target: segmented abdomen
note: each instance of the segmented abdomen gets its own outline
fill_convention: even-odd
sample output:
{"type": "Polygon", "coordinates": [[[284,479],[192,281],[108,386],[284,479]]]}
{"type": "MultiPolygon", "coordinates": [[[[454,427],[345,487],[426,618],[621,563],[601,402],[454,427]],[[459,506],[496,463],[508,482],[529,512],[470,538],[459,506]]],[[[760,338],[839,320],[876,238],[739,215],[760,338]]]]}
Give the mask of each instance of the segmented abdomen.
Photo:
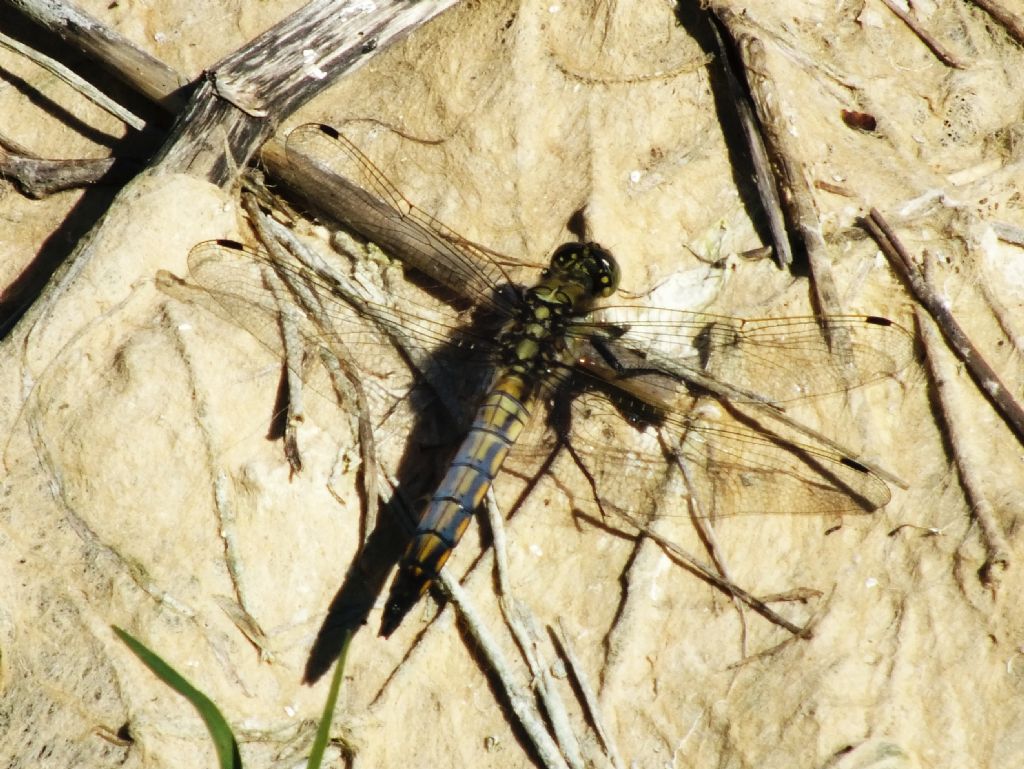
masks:
{"type": "Polygon", "coordinates": [[[525,377],[518,372],[507,372],[498,378],[478,410],[474,422],[425,511],[400,563],[400,571],[386,604],[381,633],[385,636],[390,634],[437,576],[461,537],[500,469],[511,447],[519,437],[529,416],[525,402],[531,389],[525,377]]]}

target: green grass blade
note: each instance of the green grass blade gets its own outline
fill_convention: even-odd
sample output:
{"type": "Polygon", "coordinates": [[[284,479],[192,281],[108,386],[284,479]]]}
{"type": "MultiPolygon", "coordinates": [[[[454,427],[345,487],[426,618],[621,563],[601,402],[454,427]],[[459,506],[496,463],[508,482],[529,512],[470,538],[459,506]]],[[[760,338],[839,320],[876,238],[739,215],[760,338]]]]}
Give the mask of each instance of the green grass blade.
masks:
{"type": "Polygon", "coordinates": [[[211,700],[193,686],[162,659],[127,632],[116,626],[111,626],[115,633],[142,662],[161,680],[188,700],[199,713],[211,735],[217,753],[220,769],[243,769],[237,743],[229,726],[221,713],[211,700]]]}
{"type": "Polygon", "coordinates": [[[329,689],[328,696],[307,763],[307,769],[319,769],[329,737],[329,730],[343,677],[347,654],[353,635],[352,631],[347,631],[343,640],[339,656],[329,689]]]}

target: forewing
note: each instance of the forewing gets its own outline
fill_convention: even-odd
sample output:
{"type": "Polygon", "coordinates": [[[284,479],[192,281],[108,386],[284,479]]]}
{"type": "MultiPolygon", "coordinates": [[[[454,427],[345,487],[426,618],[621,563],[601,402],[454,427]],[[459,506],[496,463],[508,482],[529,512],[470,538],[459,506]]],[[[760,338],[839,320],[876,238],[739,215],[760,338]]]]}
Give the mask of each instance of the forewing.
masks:
{"type": "Polygon", "coordinates": [[[319,178],[324,201],[319,207],[330,209],[339,221],[376,243],[384,250],[438,283],[475,304],[501,303],[499,287],[509,283],[508,277],[490,252],[468,241],[409,202],[387,178],[349,139],[332,127],[320,124],[305,124],[292,131],[287,141],[289,163],[319,178]]]}
{"type": "Polygon", "coordinates": [[[688,372],[698,379],[707,378],[733,389],[732,401],[752,400],[779,404],[843,391],[894,375],[906,367],[914,358],[913,338],[904,328],[886,319],[872,316],[795,317],[747,319],[657,308],[609,307],[597,311],[574,331],[585,340],[595,336],[605,338],[612,358],[627,367],[666,372],[675,380],[685,379],[688,372]]]}
{"type": "Polygon", "coordinates": [[[293,258],[272,257],[268,252],[247,249],[236,242],[220,240],[198,244],[189,255],[190,276],[214,303],[213,309],[251,333],[275,354],[281,350],[281,302],[268,287],[268,280],[278,279],[289,294],[282,300],[301,311],[300,333],[309,347],[324,345],[338,356],[364,369],[381,360],[386,348],[399,353],[433,389],[456,420],[464,417],[462,405],[458,397],[444,398],[445,393],[458,394],[457,383],[471,378],[451,371],[487,371],[491,358],[490,346],[480,336],[470,336],[454,311],[389,295],[369,276],[352,275],[309,254],[305,263],[293,258]]]}

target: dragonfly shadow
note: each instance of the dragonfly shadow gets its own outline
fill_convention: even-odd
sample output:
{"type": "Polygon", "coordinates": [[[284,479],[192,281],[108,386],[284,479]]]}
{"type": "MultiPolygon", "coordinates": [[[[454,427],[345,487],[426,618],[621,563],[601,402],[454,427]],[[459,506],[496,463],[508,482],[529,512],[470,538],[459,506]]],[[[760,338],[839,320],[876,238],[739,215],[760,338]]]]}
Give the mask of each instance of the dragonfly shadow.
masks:
{"type": "Polygon", "coordinates": [[[384,589],[387,576],[398,561],[406,540],[404,533],[389,515],[380,516],[378,524],[367,539],[365,545],[349,568],[341,586],[333,599],[312,647],[304,670],[303,681],[312,685],[320,679],[338,657],[346,640],[357,632],[367,621],[368,615],[384,589]]]}
{"type": "MultiPolygon", "coordinates": [[[[424,369],[432,373],[411,392],[410,411],[415,415],[396,469],[390,496],[379,501],[375,525],[366,534],[363,546],[353,560],[332,601],[308,656],[303,678],[305,683],[313,684],[327,672],[348,639],[367,623],[371,612],[379,603],[389,576],[400,559],[416,527],[421,509],[437,486],[459,445],[488,376],[487,367],[473,360],[475,351],[465,346],[465,340],[454,339],[433,353],[424,369]],[[461,413],[450,413],[452,403],[462,406],[461,413]]],[[[481,316],[473,328],[487,328],[494,319],[481,316]]],[[[364,506],[369,502],[365,497],[360,501],[364,506]]]]}

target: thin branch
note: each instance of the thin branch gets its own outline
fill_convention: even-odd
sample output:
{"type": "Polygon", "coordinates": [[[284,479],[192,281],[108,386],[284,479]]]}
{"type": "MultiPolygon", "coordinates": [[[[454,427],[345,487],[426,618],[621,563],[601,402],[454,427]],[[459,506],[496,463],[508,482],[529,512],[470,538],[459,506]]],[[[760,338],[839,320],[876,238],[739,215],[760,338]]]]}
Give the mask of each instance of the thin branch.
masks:
{"type": "Polygon", "coordinates": [[[993,291],[988,281],[982,281],[979,287],[983,297],[999,327],[1014,349],[1015,353],[1020,357],[1024,352],[1024,336],[1016,329],[1018,319],[993,291]]]}
{"type": "Polygon", "coordinates": [[[287,401],[284,428],[284,452],[292,473],[300,473],[302,468],[301,452],[298,441],[298,426],[305,420],[302,362],[305,350],[300,340],[299,326],[300,322],[298,310],[282,280],[268,264],[261,267],[261,274],[265,284],[269,287],[274,299],[278,314],[286,371],[287,401]]]}
{"type": "Polygon", "coordinates": [[[915,263],[880,212],[872,208],[868,216],[863,222],[895,269],[903,276],[915,297],[936,322],[954,353],[964,363],[978,387],[1014,433],[1020,442],[1024,444],[1024,411],[993,369],[983,357],[957,322],[946,299],[940,297],[920,272],[915,263]]]}
{"type": "Polygon", "coordinates": [[[674,556],[688,569],[726,594],[737,598],[746,604],[769,621],[787,630],[795,636],[811,638],[810,628],[795,625],[772,610],[762,601],[728,580],[720,576],[714,568],[689,553],[670,540],[662,536],[637,517],[621,511],[618,516],[658,544],[664,550],[674,556]]]}
{"type": "Polygon", "coordinates": [[[509,663],[496,641],[491,635],[457,580],[450,576],[447,570],[441,570],[437,580],[456,608],[463,625],[473,639],[476,651],[486,659],[489,667],[500,681],[516,718],[533,745],[544,766],[569,769],[558,748],[545,727],[543,718],[533,703],[533,699],[515,681],[509,663]]]}
{"type": "Polygon", "coordinates": [[[711,7],[710,12],[711,28],[719,54],[717,60],[724,71],[732,100],[750,152],[755,182],[772,236],[776,263],[782,268],[787,268],[794,262],[776,181],[760,126],[755,115],[751,99],[731,63],[733,59],[727,44],[736,49],[736,39],[731,28],[735,18],[730,10],[711,7]]]}
{"type": "MultiPolygon", "coordinates": [[[[665,443],[666,439],[661,435],[663,445],[672,452],[675,464],[682,474],[686,487],[691,514],[691,522],[721,577],[730,583],[735,584],[723,552],[719,544],[712,519],[705,516],[699,492],[699,485],[695,482],[688,463],[683,461],[681,455],[665,443]]],[[[740,626],[740,652],[742,657],[747,657],[747,643],[748,633],[747,618],[743,608],[743,602],[733,593],[729,598],[736,609],[740,626]]]]}
{"type": "MultiPolygon", "coordinates": [[[[297,435],[298,425],[304,421],[303,382],[302,362],[304,351],[300,338],[298,311],[282,279],[268,264],[260,269],[264,283],[269,287],[276,304],[286,367],[287,401],[284,429],[284,445],[285,455],[294,474],[302,470],[301,454],[297,435]]],[[[277,259],[281,260],[283,247],[271,235],[263,219],[264,215],[252,196],[243,194],[242,204],[262,243],[277,259]]]]}
{"type": "Polygon", "coordinates": [[[934,382],[954,459],[957,466],[961,484],[980,529],[986,550],[986,560],[979,572],[982,582],[993,588],[997,587],[1002,575],[1010,566],[1010,547],[996,520],[995,512],[984,491],[984,485],[980,479],[979,468],[966,449],[967,443],[960,420],[956,417],[949,393],[951,377],[947,366],[943,365],[940,344],[934,323],[918,310],[918,324],[921,330],[929,368],[934,382]]]}
{"type": "Polygon", "coordinates": [[[32,61],[64,82],[110,114],[136,130],[142,130],[145,126],[145,121],[119,104],[83,78],[61,63],[5,35],[0,32],[0,44],[32,61]]]}
{"type": "MultiPolygon", "coordinates": [[[[793,137],[797,134],[784,114],[782,106],[785,102],[769,76],[764,45],[760,39],[744,32],[736,14],[727,9],[716,9],[713,15],[722,29],[728,31],[745,69],[746,82],[757,113],[758,134],[757,143],[770,159],[770,165],[758,172],[767,176],[769,169],[774,173],[759,186],[774,188],[770,198],[765,198],[765,206],[771,205],[775,216],[781,219],[783,211],[790,228],[800,235],[810,265],[818,312],[824,315],[834,315],[842,312],[827,246],[822,232],[821,217],[807,170],[793,137]]],[[[823,327],[823,333],[834,355],[851,383],[855,377],[851,340],[848,333],[841,328],[830,330],[823,327]]]]}
{"type": "MultiPolygon", "coordinates": [[[[376,449],[376,441],[370,419],[370,412],[368,400],[353,365],[329,348],[320,347],[321,360],[327,369],[338,397],[356,402],[355,430],[359,443],[360,478],[365,510],[361,526],[362,532],[360,549],[364,550],[368,546],[370,537],[377,527],[379,504],[380,500],[378,463],[376,449]]],[[[343,459],[339,458],[332,472],[329,483],[331,493],[339,502],[344,503],[334,488],[337,466],[343,459]]]]}
{"type": "Polygon", "coordinates": [[[891,0],[882,0],[886,7],[904,23],[941,62],[947,66],[958,69],[966,69],[965,65],[952,54],[913,17],[902,9],[891,0]]]}
{"type": "Polygon", "coordinates": [[[0,177],[14,182],[23,194],[33,199],[42,199],[60,191],[107,182],[112,183],[127,181],[137,170],[130,161],[113,158],[85,159],[44,159],[11,152],[1,146],[6,142],[0,141],[0,177]]]}
{"type": "Polygon", "coordinates": [[[1009,35],[1020,44],[1024,46],[1024,19],[1014,14],[992,0],[970,0],[976,5],[987,13],[995,20],[1004,27],[1009,35]]]}
{"type": "MultiPolygon", "coordinates": [[[[838,294],[832,275],[827,247],[822,232],[820,217],[806,170],[792,136],[796,134],[780,107],[785,101],[779,94],[767,72],[766,52],[762,40],[743,33],[737,43],[746,69],[747,79],[767,148],[771,157],[787,218],[792,229],[798,232],[805,247],[813,276],[818,309],[823,315],[839,314],[841,310],[838,294]]],[[[841,355],[845,344],[848,349],[848,339],[834,338],[829,340],[841,355]]],[[[847,348],[846,359],[851,358],[847,348]]]]}
{"type": "MultiPolygon", "coordinates": [[[[183,335],[179,330],[184,326],[172,303],[162,306],[162,324],[173,336],[175,349],[187,373],[195,423],[199,430],[205,455],[204,461],[209,470],[211,481],[211,500],[224,550],[224,561],[234,593],[234,609],[225,611],[234,619],[244,617],[244,621],[235,620],[237,626],[255,629],[259,632],[244,633],[259,651],[261,658],[265,658],[268,653],[267,640],[250,608],[244,587],[245,577],[245,563],[241,556],[236,515],[228,479],[218,460],[220,452],[214,437],[216,433],[209,421],[211,410],[206,396],[196,378],[196,366],[187,335],[183,335]]],[[[222,609],[230,599],[221,602],[222,609]]]]}
{"type": "Polygon", "coordinates": [[[575,681],[582,699],[581,704],[588,719],[592,725],[602,747],[615,769],[625,769],[617,747],[608,730],[604,725],[596,691],[583,671],[583,667],[570,641],[564,624],[560,618],[555,628],[549,628],[550,634],[558,650],[566,662],[568,671],[575,681]]]}
{"type": "MultiPolygon", "coordinates": [[[[355,401],[357,416],[355,425],[360,444],[360,460],[362,464],[362,487],[366,508],[363,525],[363,547],[367,545],[367,537],[377,526],[378,494],[376,444],[370,422],[369,402],[357,371],[351,362],[353,355],[346,347],[317,295],[301,280],[287,280],[289,288],[304,310],[323,332],[324,338],[333,339],[333,349],[327,349],[320,345],[322,361],[327,369],[338,397],[355,401]]],[[[294,235],[291,230],[264,213],[249,196],[243,196],[247,211],[261,239],[272,255],[283,263],[288,263],[286,251],[304,263],[316,258],[294,235]]],[[[292,358],[289,362],[289,383],[295,373],[295,383],[288,386],[301,387],[300,362],[292,358]]]]}
{"type": "Polygon", "coordinates": [[[565,706],[554,685],[549,666],[539,655],[539,634],[536,621],[527,607],[513,595],[508,577],[508,560],[503,518],[492,487],[487,491],[485,509],[492,532],[495,569],[498,578],[499,602],[504,619],[529,669],[537,694],[543,705],[556,740],[569,765],[574,769],[582,769],[584,763],[580,750],[579,741],[573,731],[565,706]]]}
{"type": "Polygon", "coordinates": [[[126,84],[169,111],[177,111],[184,103],[180,93],[187,80],[165,64],[136,46],[132,42],[71,3],[51,0],[0,0],[47,30],[59,36],[74,49],[82,50],[99,62],[126,84]]]}

